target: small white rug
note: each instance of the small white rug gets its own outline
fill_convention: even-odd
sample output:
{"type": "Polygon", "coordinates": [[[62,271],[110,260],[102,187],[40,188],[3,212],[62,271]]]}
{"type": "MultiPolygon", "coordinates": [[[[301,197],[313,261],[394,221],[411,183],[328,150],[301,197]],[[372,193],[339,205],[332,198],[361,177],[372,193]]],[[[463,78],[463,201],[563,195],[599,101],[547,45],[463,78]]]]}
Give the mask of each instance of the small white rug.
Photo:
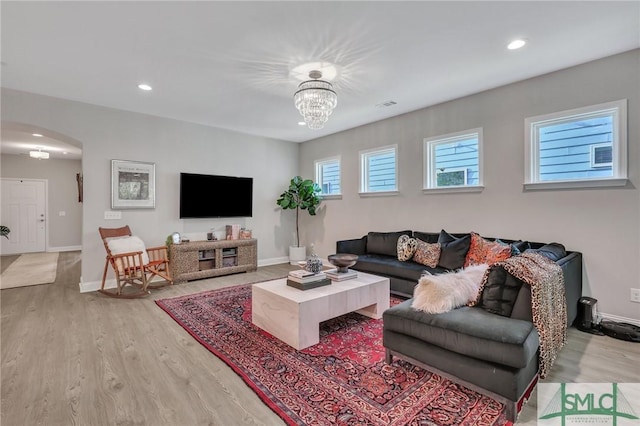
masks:
{"type": "Polygon", "coordinates": [[[0,277],[0,289],[4,289],[27,286],[52,283],[55,281],[57,270],[58,252],[46,253],[33,253],[23,254],[11,264],[7,268],[0,277]]]}

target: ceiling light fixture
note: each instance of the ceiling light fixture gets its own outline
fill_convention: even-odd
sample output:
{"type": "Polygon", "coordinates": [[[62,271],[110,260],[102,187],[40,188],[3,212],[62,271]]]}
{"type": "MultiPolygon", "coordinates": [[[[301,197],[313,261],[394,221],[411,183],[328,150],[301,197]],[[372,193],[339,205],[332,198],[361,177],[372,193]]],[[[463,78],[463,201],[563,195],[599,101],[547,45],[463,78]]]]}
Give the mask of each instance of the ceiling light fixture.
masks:
{"type": "Polygon", "coordinates": [[[146,84],[140,84],[139,83],[138,88],[145,91],[151,91],[152,89],[152,87],[150,85],[146,84]]]}
{"type": "Polygon", "coordinates": [[[43,135],[38,133],[33,133],[32,136],[37,137],[43,137],[43,135]]]}
{"type": "Polygon", "coordinates": [[[507,45],[507,48],[510,50],[514,50],[518,49],[522,47],[526,44],[526,41],[523,39],[517,39],[515,40],[514,40],[507,45]]]}
{"type": "Polygon", "coordinates": [[[303,118],[309,129],[321,129],[324,125],[333,111],[337,104],[337,95],[331,83],[321,79],[322,73],[316,70],[309,71],[309,79],[299,84],[298,89],[294,95],[294,103],[303,118]]]}
{"type": "Polygon", "coordinates": [[[31,156],[29,157],[35,158],[39,160],[44,159],[49,159],[49,154],[48,152],[44,152],[43,153],[42,148],[38,147],[38,151],[30,151],[29,155],[31,156]]]}

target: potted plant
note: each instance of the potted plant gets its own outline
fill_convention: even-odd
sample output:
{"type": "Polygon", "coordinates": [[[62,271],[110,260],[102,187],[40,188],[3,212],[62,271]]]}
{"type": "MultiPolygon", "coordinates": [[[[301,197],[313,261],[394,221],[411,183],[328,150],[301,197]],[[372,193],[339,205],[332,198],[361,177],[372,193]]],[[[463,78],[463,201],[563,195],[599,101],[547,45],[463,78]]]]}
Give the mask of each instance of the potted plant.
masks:
{"type": "Polygon", "coordinates": [[[2,225],[1,227],[0,225],[0,235],[5,237],[5,238],[9,239],[8,234],[9,236],[10,230],[7,226],[2,225]]]}
{"type": "Polygon", "coordinates": [[[304,179],[299,176],[295,176],[290,182],[288,189],[282,193],[276,202],[283,210],[292,209],[296,209],[296,237],[294,246],[290,246],[289,251],[290,263],[295,264],[306,259],[306,247],[300,245],[299,232],[299,216],[301,210],[306,210],[310,215],[314,216],[322,200],[320,196],[321,190],[318,184],[309,179],[304,179]]]}

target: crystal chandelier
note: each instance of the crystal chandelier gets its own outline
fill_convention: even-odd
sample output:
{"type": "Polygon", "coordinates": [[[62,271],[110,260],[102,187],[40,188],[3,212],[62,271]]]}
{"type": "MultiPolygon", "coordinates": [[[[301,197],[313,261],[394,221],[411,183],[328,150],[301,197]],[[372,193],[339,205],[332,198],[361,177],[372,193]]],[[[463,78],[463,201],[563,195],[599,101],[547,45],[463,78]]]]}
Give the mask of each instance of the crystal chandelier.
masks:
{"type": "Polygon", "coordinates": [[[298,89],[294,95],[294,100],[295,106],[303,117],[305,122],[310,129],[321,129],[324,125],[333,111],[337,104],[337,95],[331,83],[320,79],[322,75],[321,71],[314,70],[309,72],[310,79],[299,84],[298,89]]]}

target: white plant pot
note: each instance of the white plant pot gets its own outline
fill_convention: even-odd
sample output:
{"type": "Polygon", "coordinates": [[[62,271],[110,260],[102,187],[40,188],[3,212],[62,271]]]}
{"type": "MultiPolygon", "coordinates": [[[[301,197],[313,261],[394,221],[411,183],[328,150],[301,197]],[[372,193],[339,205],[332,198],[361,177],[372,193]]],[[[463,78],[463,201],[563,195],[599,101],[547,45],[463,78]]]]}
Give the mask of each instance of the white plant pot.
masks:
{"type": "Polygon", "coordinates": [[[306,247],[304,246],[297,247],[295,246],[290,246],[289,249],[289,253],[290,263],[291,265],[295,265],[297,266],[299,261],[305,261],[306,259],[306,247]]]}

